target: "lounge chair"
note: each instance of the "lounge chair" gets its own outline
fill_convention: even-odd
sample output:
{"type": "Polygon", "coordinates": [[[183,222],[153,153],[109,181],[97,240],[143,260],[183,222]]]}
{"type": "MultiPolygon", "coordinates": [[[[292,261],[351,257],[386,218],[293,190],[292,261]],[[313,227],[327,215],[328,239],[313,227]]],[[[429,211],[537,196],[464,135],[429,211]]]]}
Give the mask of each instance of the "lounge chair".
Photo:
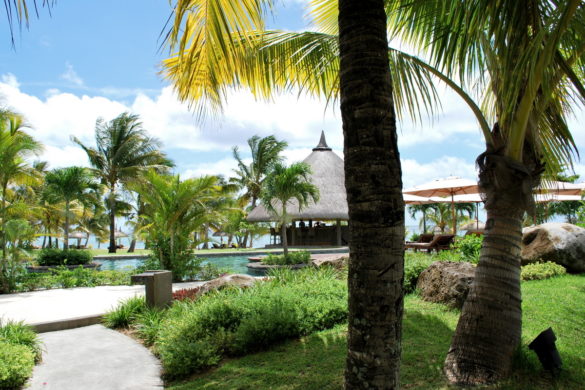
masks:
{"type": "Polygon", "coordinates": [[[422,233],[424,234],[420,234],[417,240],[418,241],[407,241],[406,244],[417,243],[428,243],[432,241],[435,235],[434,234],[422,233]]]}
{"type": "Polygon", "coordinates": [[[451,234],[439,234],[435,235],[431,241],[427,243],[420,242],[410,243],[406,243],[405,248],[408,249],[412,249],[416,252],[419,250],[425,250],[429,253],[435,250],[437,253],[441,250],[448,250],[453,242],[455,235],[451,234]]]}

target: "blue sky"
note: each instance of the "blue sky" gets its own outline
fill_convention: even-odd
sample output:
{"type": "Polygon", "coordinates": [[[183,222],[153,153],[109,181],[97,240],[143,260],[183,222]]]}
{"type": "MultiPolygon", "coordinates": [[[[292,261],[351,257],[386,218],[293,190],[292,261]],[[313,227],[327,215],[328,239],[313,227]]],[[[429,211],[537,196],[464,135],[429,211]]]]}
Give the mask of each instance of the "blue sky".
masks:
{"type": "MultiPolygon", "coordinates": [[[[203,124],[197,123],[185,104],[178,103],[170,86],[157,74],[160,62],[168,53],[160,49],[160,34],[170,13],[168,0],[59,0],[49,14],[46,9],[41,9],[39,18],[31,17],[29,29],[16,27],[15,44],[13,49],[6,21],[2,19],[0,34],[0,103],[24,114],[34,128],[32,134],[46,145],[42,158],[48,160],[52,167],[88,164],[83,152],[70,141],[70,135],[75,135],[87,143],[92,143],[95,121],[99,116],[109,120],[124,111],[130,111],[140,115],[147,130],[163,141],[165,150],[176,163],[176,170],[184,176],[219,173],[229,175],[234,165],[230,147],[237,145],[245,153],[247,139],[253,135],[274,135],[289,142],[288,159],[294,161],[303,159],[317,143],[321,129],[325,131],[329,143],[340,155],[342,148],[341,118],[337,108],[325,110],[325,102],[291,95],[277,98],[272,103],[256,102],[244,91],[232,93],[223,117],[203,124]]],[[[474,159],[484,148],[477,124],[470,112],[456,96],[439,88],[443,99],[443,112],[436,118],[414,125],[408,120],[401,121],[399,141],[404,172],[403,179],[405,188],[440,177],[455,175],[475,179],[474,159]]],[[[308,23],[303,17],[306,0],[290,0],[280,3],[274,18],[270,20],[271,27],[289,30],[304,30],[308,23]]],[[[573,129],[580,150],[585,146],[585,132],[580,121],[574,120],[573,129]]],[[[577,164],[577,172],[585,177],[585,165],[577,164]]]]}

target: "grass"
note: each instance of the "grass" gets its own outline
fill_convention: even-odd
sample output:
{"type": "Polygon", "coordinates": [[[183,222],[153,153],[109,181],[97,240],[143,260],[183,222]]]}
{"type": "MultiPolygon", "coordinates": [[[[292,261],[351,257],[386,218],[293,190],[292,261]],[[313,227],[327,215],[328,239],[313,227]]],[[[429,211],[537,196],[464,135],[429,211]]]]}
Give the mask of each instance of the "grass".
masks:
{"type": "MultiPolygon", "coordinates": [[[[523,327],[522,348],[516,360],[514,374],[510,379],[495,386],[482,388],[507,390],[550,389],[582,389],[585,382],[585,340],[582,336],[582,331],[585,327],[585,275],[567,275],[545,280],[523,282],[523,327]],[[553,381],[549,374],[542,371],[536,355],[525,346],[550,325],[557,335],[557,344],[563,363],[563,370],[559,378],[553,381]]],[[[330,330],[319,332],[299,340],[283,343],[268,351],[224,361],[219,367],[193,378],[186,382],[175,383],[168,387],[173,390],[187,390],[200,389],[211,390],[228,389],[321,390],[342,388],[346,348],[346,326],[338,326],[330,330]]],[[[450,389],[443,376],[442,365],[460,313],[440,305],[426,302],[411,294],[405,298],[405,313],[403,325],[403,345],[401,379],[402,389],[450,389]]]]}

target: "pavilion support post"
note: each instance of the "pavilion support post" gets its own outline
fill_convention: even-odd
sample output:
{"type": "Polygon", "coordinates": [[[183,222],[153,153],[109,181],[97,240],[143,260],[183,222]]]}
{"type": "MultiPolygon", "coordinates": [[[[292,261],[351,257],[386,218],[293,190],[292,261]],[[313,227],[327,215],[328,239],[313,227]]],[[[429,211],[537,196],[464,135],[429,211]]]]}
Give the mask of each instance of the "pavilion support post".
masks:
{"type": "Polygon", "coordinates": [[[341,222],[340,220],[336,220],[336,228],[337,246],[341,246],[342,244],[342,237],[341,222]]]}
{"type": "Polygon", "coordinates": [[[295,241],[296,231],[295,221],[292,221],[291,226],[291,245],[294,246],[296,245],[296,239],[295,241]]]}

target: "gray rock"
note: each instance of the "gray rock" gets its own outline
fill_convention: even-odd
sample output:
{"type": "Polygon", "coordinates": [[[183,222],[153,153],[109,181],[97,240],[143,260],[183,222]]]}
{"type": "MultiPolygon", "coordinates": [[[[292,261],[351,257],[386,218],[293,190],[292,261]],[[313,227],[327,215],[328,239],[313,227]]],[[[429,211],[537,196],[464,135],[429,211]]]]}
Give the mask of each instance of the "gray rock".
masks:
{"type": "Polygon", "coordinates": [[[226,286],[248,287],[252,286],[259,280],[251,276],[242,274],[229,274],[212,280],[206,283],[202,286],[198,292],[198,295],[202,295],[210,291],[220,289],[226,286]]]}
{"type": "Polygon", "coordinates": [[[348,265],[349,257],[345,256],[339,256],[335,257],[329,256],[331,257],[326,257],[319,259],[312,260],[313,265],[316,267],[328,266],[332,267],[336,269],[342,269],[348,265]]]}
{"type": "Polygon", "coordinates": [[[467,297],[470,287],[474,280],[475,268],[471,263],[463,262],[450,262],[435,262],[422,272],[418,278],[417,287],[420,291],[422,299],[432,302],[445,304],[453,308],[457,308],[461,309],[467,297]]]}
{"type": "Polygon", "coordinates": [[[523,229],[523,243],[521,255],[522,259],[522,265],[544,261],[550,261],[562,265],[571,273],[580,273],[585,272],[585,229],[578,226],[566,223],[547,223],[523,229]]]}

